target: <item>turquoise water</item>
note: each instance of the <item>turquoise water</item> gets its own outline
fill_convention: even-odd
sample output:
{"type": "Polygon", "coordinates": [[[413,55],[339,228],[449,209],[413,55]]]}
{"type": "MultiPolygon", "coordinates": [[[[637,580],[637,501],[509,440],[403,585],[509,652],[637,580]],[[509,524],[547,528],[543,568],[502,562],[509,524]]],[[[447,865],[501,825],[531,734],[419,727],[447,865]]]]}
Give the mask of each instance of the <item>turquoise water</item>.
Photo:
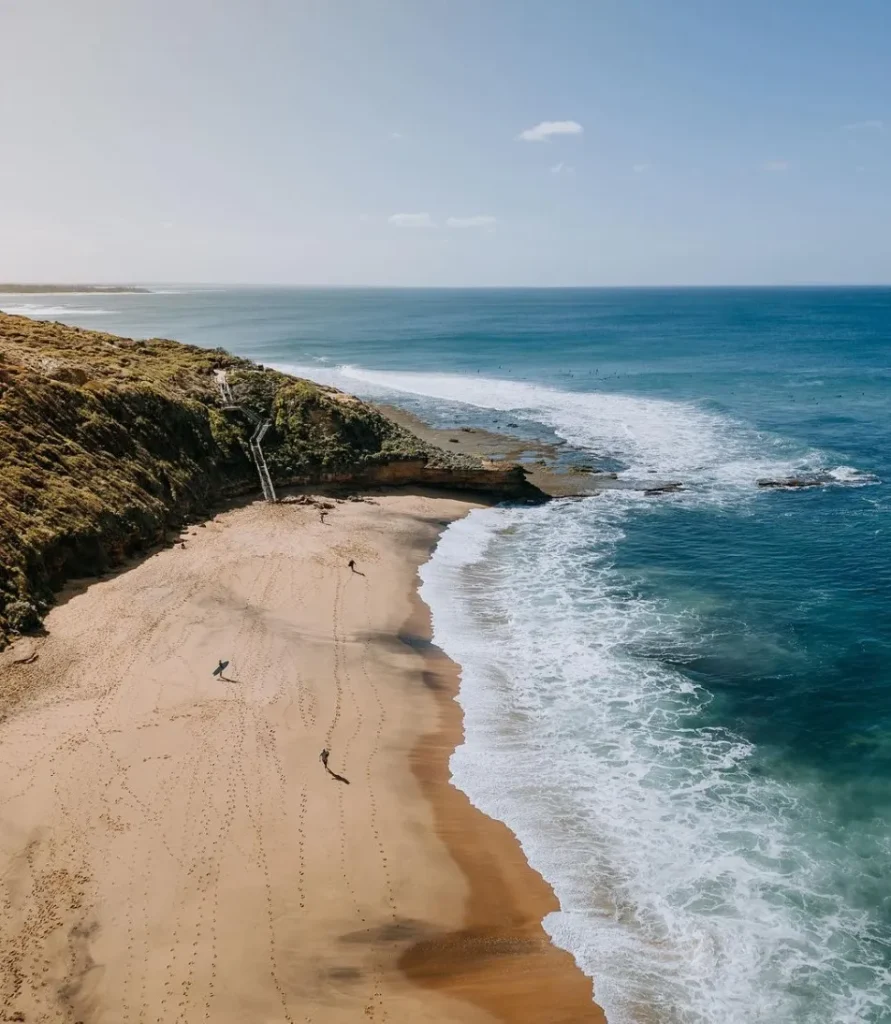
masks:
{"type": "Polygon", "coordinates": [[[682,479],[686,492],[656,499],[625,491],[538,508],[484,510],[450,528],[422,575],[438,642],[462,665],[467,741],[452,758],[455,779],[477,805],[508,822],[557,892],[562,907],[545,925],[593,977],[611,1023],[891,1022],[891,290],[885,289],[610,291],[193,291],[154,295],[0,298],[0,307],[118,332],[216,345],[368,395],[396,401],[441,424],[473,423],[568,442],[586,458],[631,480],[682,479]],[[829,486],[806,491],[764,491],[757,479],[803,472],[825,473],[829,486]]]}

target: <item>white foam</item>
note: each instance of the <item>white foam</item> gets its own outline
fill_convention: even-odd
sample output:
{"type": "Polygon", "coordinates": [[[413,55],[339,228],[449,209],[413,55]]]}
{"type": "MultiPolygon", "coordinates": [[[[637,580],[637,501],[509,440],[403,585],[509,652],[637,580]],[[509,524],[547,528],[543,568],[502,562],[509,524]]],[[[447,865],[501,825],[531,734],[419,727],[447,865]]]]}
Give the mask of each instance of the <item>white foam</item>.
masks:
{"type": "Polygon", "coordinates": [[[518,836],[531,862],[553,885],[562,908],[544,923],[556,942],[570,950],[592,978],[611,1024],[780,1024],[848,1024],[887,1021],[889,978],[867,913],[845,904],[843,881],[864,863],[831,838],[819,819],[820,793],[770,780],[751,770],[752,747],[737,735],[701,724],[700,713],[710,697],[683,675],[631,651],[706,641],[685,611],[637,598],[626,579],[612,569],[612,554],[620,540],[629,496],[614,491],[589,502],[476,512],[447,530],[430,562],[421,569],[422,595],[433,611],[434,639],[462,668],[460,701],[465,713],[465,741],[452,758],[453,779],[482,810],[506,822],[518,836]]]}
{"type": "Polygon", "coordinates": [[[625,464],[624,477],[656,475],[663,479],[678,478],[688,486],[707,488],[724,498],[727,491],[750,490],[758,479],[819,471],[823,461],[820,452],[804,451],[725,417],[705,410],[693,403],[597,391],[568,391],[530,383],[470,375],[374,371],[348,365],[333,367],[281,365],[279,369],[377,398],[402,393],[503,412],[545,424],[570,443],[625,464]]]}
{"type": "Polygon", "coordinates": [[[103,315],[112,312],[106,309],[92,308],[82,308],[73,306],[29,304],[29,303],[14,305],[3,305],[0,309],[10,315],[18,315],[36,318],[69,315],[73,314],[78,316],[85,315],[103,315]]]}
{"type": "Polygon", "coordinates": [[[865,473],[853,467],[841,465],[827,471],[827,475],[834,481],[838,483],[854,486],[861,486],[880,482],[878,477],[870,473],[865,473]]]}

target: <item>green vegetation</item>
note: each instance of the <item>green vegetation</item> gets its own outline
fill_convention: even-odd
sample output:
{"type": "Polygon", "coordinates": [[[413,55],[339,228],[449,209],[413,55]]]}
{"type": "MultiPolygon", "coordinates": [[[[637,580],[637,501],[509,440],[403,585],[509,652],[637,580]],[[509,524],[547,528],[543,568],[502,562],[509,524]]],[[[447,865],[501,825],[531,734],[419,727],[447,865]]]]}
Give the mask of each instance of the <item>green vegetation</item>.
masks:
{"type": "Polygon", "coordinates": [[[34,627],[51,603],[54,591],[68,578],[96,574],[155,543],[226,496],[259,488],[248,444],[255,423],[239,409],[224,409],[213,372],[226,369],[238,405],[274,422],[263,444],[270,470],[276,483],[356,479],[396,462],[419,467],[414,479],[445,486],[487,487],[507,494],[524,486],[523,473],[487,472],[476,458],[448,454],[426,444],[357,398],[261,367],[220,350],[207,350],[163,340],[139,341],[0,313],[0,648],[9,634],[34,627]]]}

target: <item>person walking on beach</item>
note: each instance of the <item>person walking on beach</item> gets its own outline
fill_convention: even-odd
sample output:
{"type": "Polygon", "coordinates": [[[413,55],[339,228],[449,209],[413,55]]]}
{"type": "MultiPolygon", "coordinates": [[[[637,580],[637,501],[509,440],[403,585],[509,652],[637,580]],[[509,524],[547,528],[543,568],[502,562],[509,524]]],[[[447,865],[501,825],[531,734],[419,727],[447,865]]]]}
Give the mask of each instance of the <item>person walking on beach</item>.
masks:
{"type": "Polygon", "coordinates": [[[221,659],[218,664],[218,665],[213,671],[212,675],[216,677],[217,676],[223,679],[223,673],[230,661],[221,659]]]}
{"type": "Polygon", "coordinates": [[[350,559],[348,563],[348,567],[350,568],[352,572],[356,572],[355,565],[355,561],[354,559],[350,559]]]}

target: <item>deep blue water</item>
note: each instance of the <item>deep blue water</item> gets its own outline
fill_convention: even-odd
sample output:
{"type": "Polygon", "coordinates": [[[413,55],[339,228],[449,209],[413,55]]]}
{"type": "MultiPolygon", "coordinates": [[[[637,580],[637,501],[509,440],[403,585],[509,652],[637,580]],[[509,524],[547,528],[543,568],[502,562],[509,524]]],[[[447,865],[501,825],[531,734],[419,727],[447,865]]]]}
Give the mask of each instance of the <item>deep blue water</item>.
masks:
{"type": "Polygon", "coordinates": [[[397,401],[439,423],[472,423],[563,440],[628,479],[682,479],[686,492],[655,499],[626,491],[534,509],[487,509],[450,528],[423,577],[438,641],[463,667],[467,741],[452,760],[455,779],[480,807],[506,820],[559,895],[562,909],[546,925],[592,975],[611,1022],[891,1022],[891,289],[396,291],[291,290],[0,299],[0,306],[98,329],[216,345],[365,394],[397,401]],[[807,491],[765,491],[757,479],[803,472],[828,473],[831,485],[807,491]]]}

